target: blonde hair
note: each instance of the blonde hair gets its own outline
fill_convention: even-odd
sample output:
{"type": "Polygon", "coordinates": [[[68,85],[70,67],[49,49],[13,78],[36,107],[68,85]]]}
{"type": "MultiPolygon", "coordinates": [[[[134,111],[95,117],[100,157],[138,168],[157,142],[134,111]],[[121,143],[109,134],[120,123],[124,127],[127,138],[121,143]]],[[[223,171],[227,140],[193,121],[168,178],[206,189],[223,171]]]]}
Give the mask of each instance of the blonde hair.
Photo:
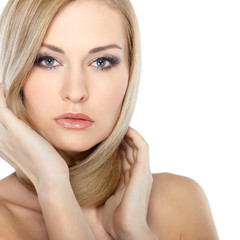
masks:
{"type": "MultiPolygon", "coordinates": [[[[75,166],[62,150],[56,149],[68,163],[69,167],[71,184],[76,197],[81,206],[99,206],[103,204],[109,196],[113,193],[117,186],[120,178],[121,170],[121,163],[118,151],[120,145],[127,131],[135,105],[138,89],[140,69],[140,49],[138,25],[134,11],[129,0],[98,0],[106,3],[118,10],[121,14],[125,25],[128,39],[129,51],[129,81],[127,90],[123,101],[122,108],[119,118],[111,134],[105,140],[94,147],[90,154],[86,154],[86,158],[82,160],[75,166]]],[[[10,0],[4,10],[0,20],[0,80],[5,83],[6,91],[6,95],[8,106],[16,115],[44,137],[44,134],[40,132],[28,116],[27,112],[21,99],[20,92],[33,66],[44,37],[51,22],[55,15],[72,0],[10,0]]],[[[25,178],[25,182],[30,181],[25,178]]]]}

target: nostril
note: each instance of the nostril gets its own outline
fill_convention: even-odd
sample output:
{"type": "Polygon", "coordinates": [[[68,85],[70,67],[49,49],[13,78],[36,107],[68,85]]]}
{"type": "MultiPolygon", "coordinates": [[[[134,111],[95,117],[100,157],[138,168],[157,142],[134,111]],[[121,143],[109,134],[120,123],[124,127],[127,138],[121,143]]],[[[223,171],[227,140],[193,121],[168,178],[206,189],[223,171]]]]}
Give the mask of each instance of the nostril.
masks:
{"type": "Polygon", "coordinates": [[[89,96],[88,97],[88,92],[87,77],[84,73],[84,72],[79,70],[79,68],[75,67],[77,68],[72,68],[67,70],[63,85],[62,86],[62,98],[66,101],[74,102],[75,103],[79,102],[83,102],[87,100],[89,96]]]}

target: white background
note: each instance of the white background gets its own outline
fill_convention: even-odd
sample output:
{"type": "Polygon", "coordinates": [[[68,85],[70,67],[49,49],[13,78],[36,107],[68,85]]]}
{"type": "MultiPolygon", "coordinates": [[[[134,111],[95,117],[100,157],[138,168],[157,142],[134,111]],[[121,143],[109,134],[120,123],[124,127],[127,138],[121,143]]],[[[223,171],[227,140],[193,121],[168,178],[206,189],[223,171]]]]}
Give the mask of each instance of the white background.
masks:
{"type": "MultiPolygon", "coordinates": [[[[142,39],[143,61],[140,93],[136,110],[131,125],[143,135],[150,145],[151,161],[152,172],[169,172],[190,177],[200,183],[208,197],[221,240],[240,239],[239,226],[240,206],[240,176],[239,172],[240,148],[240,115],[239,111],[240,103],[240,31],[240,8],[237,0],[203,0],[199,1],[189,0],[171,0],[165,1],[151,0],[145,1],[131,0],[139,19],[142,39]]],[[[9,174],[12,170],[1,160],[0,165],[0,179],[9,174]]],[[[1,0],[0,12],[7,1],[1,0]]]]}

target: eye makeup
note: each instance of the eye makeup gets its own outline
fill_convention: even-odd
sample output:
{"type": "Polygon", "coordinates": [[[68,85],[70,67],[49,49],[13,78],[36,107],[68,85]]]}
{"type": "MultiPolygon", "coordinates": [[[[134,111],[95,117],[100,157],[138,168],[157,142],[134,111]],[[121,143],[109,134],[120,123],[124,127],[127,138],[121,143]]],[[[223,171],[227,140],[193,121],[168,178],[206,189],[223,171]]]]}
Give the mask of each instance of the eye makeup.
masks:
{"type": "Polygon", "coordinates": [[[53,57],[47,54],[43,54],[41,55],[39,54],[36,59],[34,63],[34,65],[38,66],[44,69],[49,70],[53,69],[61,65],[58,60],[57,60],[53,57]]]}
{"type": "Polygon", "coordinates": [[[115,67],[121,62],[119,58],[115,56],[109,55],[103,55],[105,56],[95,58],[89,65],[97,69],[98,70],[103,71],[107,71],[115,67]]]}
{"type": "MultiPolygon", "coordinates": [[[[88,66],[97,69],[95,70],[106,71],[110,70],[118,65],[121,61],[118,57],[111,55],[104,55],[100,57],[98,57],[96,58],[91,61],[88,66]]],[[[34,65],[42,68],[46,70],[51,70],[56,68],[62,65],[60,62],[60,61],[48,54],[39,54],[36,59],[34,63],[34,65]]]]}

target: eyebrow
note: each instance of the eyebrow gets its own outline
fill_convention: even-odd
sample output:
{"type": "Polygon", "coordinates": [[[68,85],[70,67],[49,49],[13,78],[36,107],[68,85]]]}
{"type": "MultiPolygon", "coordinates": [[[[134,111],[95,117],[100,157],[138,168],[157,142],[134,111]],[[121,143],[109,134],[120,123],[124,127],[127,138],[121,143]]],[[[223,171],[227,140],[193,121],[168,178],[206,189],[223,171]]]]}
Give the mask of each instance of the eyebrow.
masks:
{"type": "MultiPolygon", "coordinates": [[[[119,45],[115,44],[111,44],[109,45],[103,46],[94,48],[89,51],[89,54],[91,54],[99,52],[110,49],[114,48],[122,50],[122,49],[119,45]]],[[[63,54],[65,54],[65,52],[61,49],[53,45],[47,44],[42,44],[41,47],[45,47],[53,51],[63,54]]]]}
{"type": "Polygon", "coordinates": [[[109,44],[111,45],[103,46],[91,49],[89,52],[89,54],[93,54],[94,53],[103,51],[108,49],[115,48],[122,50],[122,49],[119,45],[113,44],[109,44]]]}
{"type": "Polygon", "coordinates": [[[45,47],[53,51],[63,54],[65,54],[65,52],[61,49],[55,46],[47,44],[42,44],[41,47],[45,47]]]}

